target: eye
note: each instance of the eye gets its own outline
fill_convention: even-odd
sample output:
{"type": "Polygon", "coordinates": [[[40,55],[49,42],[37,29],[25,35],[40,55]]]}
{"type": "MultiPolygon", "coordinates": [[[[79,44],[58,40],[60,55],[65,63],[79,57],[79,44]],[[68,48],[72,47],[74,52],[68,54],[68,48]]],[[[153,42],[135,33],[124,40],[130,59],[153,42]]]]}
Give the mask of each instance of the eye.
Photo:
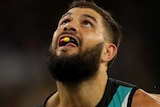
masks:
{"type": "Polygon", "coordinates": [[[69,21],[70,20],[66,19],[61,21],[61,25],[64,25],[68,23],[69,21]]]}
{"type": "Polygon", "coordinates": [[[85,25],[87,27],[91,28],[92,27],[92,23],[91,23],[88,21],[83,21],[83,25],[85,25]]]}

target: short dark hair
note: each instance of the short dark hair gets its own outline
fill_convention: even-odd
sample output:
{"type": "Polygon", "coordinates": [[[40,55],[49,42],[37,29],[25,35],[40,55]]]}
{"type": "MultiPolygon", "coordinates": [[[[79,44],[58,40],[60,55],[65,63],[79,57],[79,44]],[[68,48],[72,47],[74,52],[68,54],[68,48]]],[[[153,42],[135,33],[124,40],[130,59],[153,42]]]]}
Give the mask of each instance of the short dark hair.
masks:
{"type": "MultiPolygon", "coordinates": [[[[89,8],[94,10],[102,16],[104,24],[103,24],[107,32],[108,31],[109,31],[109,35],[108,35],[111,40],[111,42],[117,46],[117,50],[119,46],[121,41],[122,35],[121,30],[121,26],[114,20],[109,12],[100,7],[94,2],[91,0],[92,1],[80,0],[75,0],[69,5],[69,9],[75,8],[76,7],[85,8],[89,8]]],[[[108,63],[109,68],[111,65],[114,61],[115,57],[108,63]]]]}

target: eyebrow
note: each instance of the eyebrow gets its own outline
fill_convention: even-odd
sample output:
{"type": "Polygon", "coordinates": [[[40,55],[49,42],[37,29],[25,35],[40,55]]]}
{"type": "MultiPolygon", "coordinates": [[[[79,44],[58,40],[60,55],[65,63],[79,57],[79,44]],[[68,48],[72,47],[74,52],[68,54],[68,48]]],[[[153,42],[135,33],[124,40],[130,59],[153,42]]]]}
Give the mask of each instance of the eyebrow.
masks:
{"type": "Polygon", "coordinates": [[[70,12],[68,12],[63,15],[62,16],[60,19],[62,19],[66,16],[69,15],[69,16],[73,13],[70,12]]]}
{"type": "Polygon", "coordinates": [[[96,18],[88,14],[83,14],[82,16],[90,18],[97,23],[97,22],[96,18]]]}
{"type": "MultiPolygon", "coordinates": [[[[97,22],[96,18],[88,14],[83,14],[82,17],[87,17],[91,19],[97,23],[97,22]]],[[[63,15],[62,16],[60,19],[64,19],[63,18],[68,15],[70,16],[74,13],[68,12],[63,15]]]]}

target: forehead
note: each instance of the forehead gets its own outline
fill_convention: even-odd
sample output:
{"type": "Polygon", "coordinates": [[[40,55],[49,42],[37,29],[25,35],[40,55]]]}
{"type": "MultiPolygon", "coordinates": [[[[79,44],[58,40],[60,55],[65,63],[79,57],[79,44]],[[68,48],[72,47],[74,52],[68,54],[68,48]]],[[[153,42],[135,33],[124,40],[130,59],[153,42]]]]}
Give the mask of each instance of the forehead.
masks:
{"type": "Polygon", "coordinates": [[[101,15],[94,10],[89,8],[84,8],[76,7],[71,9],[63,15],[62,18],[66,16],[73,16],[71,15],[76,16],[82,16],[87,15],[93,17],[97,20],[102,20],[102,19],[101,15]]]}

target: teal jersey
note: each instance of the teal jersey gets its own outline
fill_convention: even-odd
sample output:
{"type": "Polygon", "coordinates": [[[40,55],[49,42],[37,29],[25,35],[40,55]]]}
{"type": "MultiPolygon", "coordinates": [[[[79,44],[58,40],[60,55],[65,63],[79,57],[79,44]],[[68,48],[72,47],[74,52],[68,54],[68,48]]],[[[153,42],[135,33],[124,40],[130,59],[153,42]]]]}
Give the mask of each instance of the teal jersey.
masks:
{"type": "Polygon", "coordinates": [[[118,80],[110,78],[109,78],[107,82],[107,85],[103,96],[101,100],[97,105],[96,107],[131,107],[132,98],[135,92],[138,88],[137,86],[131,84],[118,80]]]}

